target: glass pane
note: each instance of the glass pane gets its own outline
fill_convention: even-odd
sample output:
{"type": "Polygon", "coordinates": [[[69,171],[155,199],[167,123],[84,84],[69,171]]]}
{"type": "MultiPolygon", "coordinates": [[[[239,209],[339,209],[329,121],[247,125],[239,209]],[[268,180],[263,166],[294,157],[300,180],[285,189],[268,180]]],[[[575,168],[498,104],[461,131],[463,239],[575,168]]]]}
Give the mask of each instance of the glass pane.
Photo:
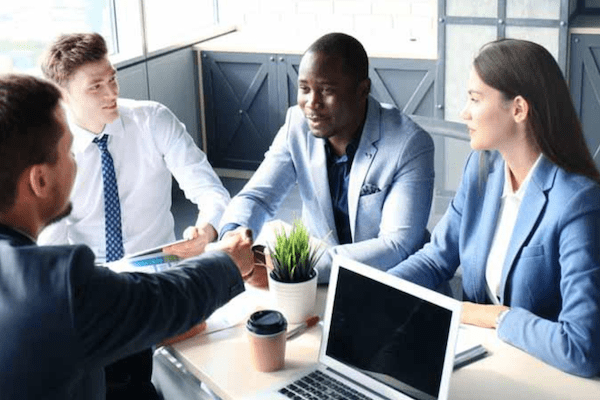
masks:
{"type": "Polygon", "coordinates": [[[496,39],[496,26],[468,25],[448,25],[446,30],[445,69],[445,120],[462,122],[460,118],[460,113],[466,104],[467,96],[467,85],[472,62],[474,57],[482,46],[486,43],[496,39]]]}
{"type": "Polygon", "coordinates": [[[115,10],[118,39],[115,43],[115,49],[110,58],[113,63],[141,56],[143,55],[143,38],[141,16],[141,7],[139,1],[127,0],[115,0],[115,10]]]}
{"type": "Polygon", "coordinates": [[[200,36],[203,30],[215,24],[213,5],[213,0],[197,0],[193,1],[185,0],[146,0],[144,3],[144,11],[146,23],[147,39],[148,51],[150,52],[171,46],[192,41],[200,36]]]}
{"type": "Polygon", "coordinates": [[[20,0],[15,2],[3,1],[0,13],[0,72],[23,72],[37,75],[41,74],[39,67],[39,59],[45,49],[58,35],[67,33],[92,31],[100,33],[107,39],[111,52],[114,51],[110,7],[110,0],[20,0]]]}
{"type": "Polygon", "coordinates": [[[497,0],[481,0],[477,1],[469,0],[447,0],[446,5],[446,14],[450,16],[462,16],[485,17],[496,17],[498,13],[497,10],[498,7],[497,0]]]}
{"type": "Polygon", "coordinates": [[[556,60],[558,60],[559,36],[559,29],[555,28],[518,27],[514,26],[506,26],[506,37],[511,38],[527,40],[538,43],[543,46],[553,55],[556,60]]]}
{"type": "Polygon", "coordinates": [[[507,0],[507,18],[528,18],[551,19],[560,19],[560,0],[507,0]]]}

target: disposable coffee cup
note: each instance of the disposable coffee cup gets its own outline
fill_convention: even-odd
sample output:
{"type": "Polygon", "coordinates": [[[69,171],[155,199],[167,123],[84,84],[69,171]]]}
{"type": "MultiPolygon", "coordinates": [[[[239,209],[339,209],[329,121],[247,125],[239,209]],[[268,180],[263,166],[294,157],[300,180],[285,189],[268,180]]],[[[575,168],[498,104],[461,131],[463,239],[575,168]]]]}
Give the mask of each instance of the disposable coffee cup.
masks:
{"type": "Polygon", "coordinates": [[[262,310],[253,313],[249,318],[246,325],[248,334],[252,363],[257,370],[263,372],[270,372],[279,370],[283,368],[285,363],[285,352],[286,340],[287,322],[283,314],[278,311],[272,310],[262,310]]]}

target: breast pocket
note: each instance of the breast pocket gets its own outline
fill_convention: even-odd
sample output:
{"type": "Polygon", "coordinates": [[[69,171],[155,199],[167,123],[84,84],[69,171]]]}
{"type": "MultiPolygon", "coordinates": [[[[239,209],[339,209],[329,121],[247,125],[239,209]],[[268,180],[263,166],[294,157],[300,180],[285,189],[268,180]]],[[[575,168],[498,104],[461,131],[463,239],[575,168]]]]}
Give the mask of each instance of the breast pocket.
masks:
{"type": "Polygon", "coordinates": [[[555,274],[560,273],[551,269],[547,264],[544,248],[542,245],[525,246],[522,250],[520,256],[516,259],[516,263],[512,270],[511,279],[513,290],[513,301],[530,310],[538,310],[543,309],[548,301],[547,296],[540,296],[540,293],[555,293],[557,280],[559,277],[555,274]]]}
{"type": "Polygon", "coordinates": [[[381,211],[382,206],[385,199],[385,191],[379,191],[369,194],[361,195],[359,199],[359,205],[361,209],[365,211],[376,210],[381,211]]]}
{"type": "Polygon", "coordinates": [[[527,258],[541,256],[545,255],[544,254],[544,249],[543,245],[533,245],[531,246],[527,246],[522,249],[521,257],[522,259],[527,258]]]}

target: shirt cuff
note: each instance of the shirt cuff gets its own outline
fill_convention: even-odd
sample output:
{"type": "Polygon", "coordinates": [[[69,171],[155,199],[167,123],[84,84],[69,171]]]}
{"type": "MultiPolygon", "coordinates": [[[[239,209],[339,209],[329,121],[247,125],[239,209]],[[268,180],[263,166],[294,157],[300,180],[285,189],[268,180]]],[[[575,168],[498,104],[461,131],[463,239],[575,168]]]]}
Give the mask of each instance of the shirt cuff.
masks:
{"type": "Polygon", "coordinates": [[[234,230],[240,226],[242,225],[235,223],[226,223],[228,224],[224,225],[219,233],[218,239],[221,240],[226,233],[230,231],[234,230]]]}

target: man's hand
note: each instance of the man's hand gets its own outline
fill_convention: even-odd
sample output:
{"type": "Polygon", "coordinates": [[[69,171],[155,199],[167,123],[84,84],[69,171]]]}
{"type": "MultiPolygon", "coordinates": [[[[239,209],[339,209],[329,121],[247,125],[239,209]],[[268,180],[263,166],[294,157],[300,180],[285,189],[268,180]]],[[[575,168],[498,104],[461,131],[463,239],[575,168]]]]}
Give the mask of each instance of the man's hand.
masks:
{"type": "Polygon", "coordinates": [[[230,255],[233,260],[236,264],[243,278],[247,279],[252,274],[254,267],[254,255],[252,251],[252,232],[247,228],[243,227],[239,227],[229,232],[219,241],[215,243],[211,243],[206,249],[206,251],[218,250],[223,251],[230,255]]]}
{"type": "Polygon", "coordinates": [[[196,335],[200,333],[206,329],[207,325],[205,321],[204,321],[194,326],[189,330],[183,333],[173,337],[164,340],[157,346],[165,346],[173,344],[187,339],[196,335]]]}
{"type": "Polygon", "coordinates": [[[188,239],[184,242],[162,248],[162,251],[168,254],[176,255],[181,258],[186,258],[199,255],[204,252],[207,244],[213,241],[217,238],[217,233],[213,226],[207,222],[199,226],[194,226],[186,228],[183,235],[184,239],[188,239]]]}
{"type": "Polygon", "coordinates": [[[496,319],[501,312],[510,309],[503,305],[484,305],[468,302],[463,302],[461,321],[463,323],[486,328],[496,328],[496,319]]]}

